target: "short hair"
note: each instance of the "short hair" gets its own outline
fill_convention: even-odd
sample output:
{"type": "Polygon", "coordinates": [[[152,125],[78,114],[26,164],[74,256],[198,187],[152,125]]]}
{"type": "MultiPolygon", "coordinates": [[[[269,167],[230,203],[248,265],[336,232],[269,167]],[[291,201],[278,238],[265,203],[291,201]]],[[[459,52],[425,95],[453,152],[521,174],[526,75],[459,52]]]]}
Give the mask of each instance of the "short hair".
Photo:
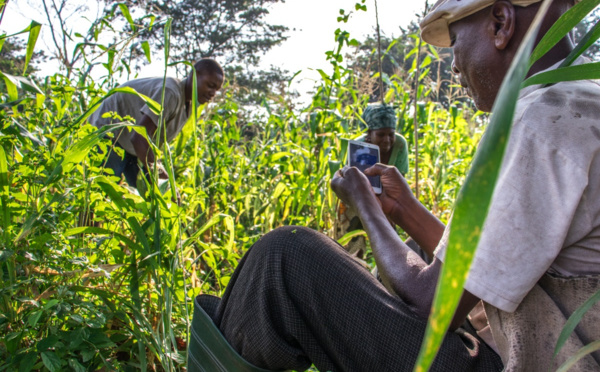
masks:
{"type": "Polygon", "coordinates": [[[199,60],[194,64],[195,71],[200,74],[204,73],[217,74],[224,76],[224,70],[218,62],[213,59],[209,58],[203,58],[199,60]]]}

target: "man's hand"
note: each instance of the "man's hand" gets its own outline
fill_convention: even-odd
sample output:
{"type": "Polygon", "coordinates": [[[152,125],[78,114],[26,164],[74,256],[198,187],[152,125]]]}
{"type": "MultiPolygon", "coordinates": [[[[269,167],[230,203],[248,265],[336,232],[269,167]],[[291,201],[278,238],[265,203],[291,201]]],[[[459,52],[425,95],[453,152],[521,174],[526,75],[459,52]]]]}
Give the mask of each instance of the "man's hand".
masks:
{"type": "Polygon", "coordinates": [[[369,176],[380,176],[382,187],[382,192],[379,197],[383,211],[389,217],[393,219],[394,214],[396,213],[404,207],[405,210],[409,204],[413,204],[417,201],[405,179],[400,173],[396,167],[379,163],[365,170],[365,174],[369,176]]]}
{"type": "Polygon", "coordinates": [[[344,167],[336,172],[330,183],[332,189],[343,203],[351,207],[356,207],[359,199],[371,197],[375,201],[373,190],[366,176],[356,167],[344,167]]]}
{"type": "MultiPolygon", "coordinates": [[[[161,179],[168,179],[168,173],[160,162],[157,162],[156,165],[158,172],[158,178],[161,179]]],[[[147,166],[148,171],[149,173],[153,173],[155,164],[153,163],[149,163],[147,166]]]]}

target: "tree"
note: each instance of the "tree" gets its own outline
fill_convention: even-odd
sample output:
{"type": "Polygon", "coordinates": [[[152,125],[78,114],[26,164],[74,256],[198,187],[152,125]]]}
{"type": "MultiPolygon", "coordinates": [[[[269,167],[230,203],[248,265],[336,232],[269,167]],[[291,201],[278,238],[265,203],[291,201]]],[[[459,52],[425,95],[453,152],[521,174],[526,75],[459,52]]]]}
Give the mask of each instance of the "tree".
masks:
{"type": "MultiPolygon", "coordinates": [[[[23,75],[23,70],[25,62],[25,55],[26,44],[21,40],[13,38],[11,39],[6,39],[0,50],[0,72],[18,76],[23,75]]],[[[28,66],[27,70],[25,74],[28,75],[36,72],[40,70],[33,64],[43,62],[46,58],[45,54],[41,51],[39,52],[34,52],[31,62],[28,66]]]]}
{"type": "MultiPolygon", "coordinates": [[[[389,77],[395,76],[407,84],[411,84],[412,79],[411,75],[414,71],[414,64],[416,56],[416,42],[419,32],[417,24],[412,21],[406,29],[400,27],[401,33],[397,38],[390,38],[381,34],[381,44],[382,66],[383,75],[389,77]]],[[[428,85],[432,87],[433,98],[441,103],[446,107],[454,101],[470,102],[469,98],[459,89],[453,89],[458,84],[451,71],[452,53],[451,49],[437,49],[437,59],[430,53],[426,56],[421,55],[421,62],[428,57],[432,60],[429,66],[431,73],[427,75],[428,85]]],[[[358,84],[358,89],[369,94],[373,102],[380,100],[380,92],[379,81],[373,76],[379,72],[377,46],[377,34],[368,37],[355,48],[354,54],[346,56],[352,69],[359,73],[358,84]]],[[[385,91],[388,88],[384,80],[385,91]]]]}
{"type": "MultiPolygon", "coordinates": [[[[143,14],[154,13],[157,17],[154,27],[141,32],[141,37],[147,39],[160,49],[164,49],[164,20],[168,17],[172,18],[170,50],[171,60],[193,61],[205,57],[218,58],[228,73],[235,74],[237,83],[251,90],[261,92],[262,97],[275,86],[287,79],[287,72],[273,68],[264,75],[256,69],[261,55],[286,39],[285,32],[289,29],[282,25],[271,25],[263,19],[268,13],[267,5],[285,1],[282,0],[130,0],[127,4],[132,10],[141,10],[143,14]]],[[[120,0],[104,0],[109,4],[116,4],[120,0]]],[[[254,95],[249,95],[251,101],[258,98],[254,95]]]]}

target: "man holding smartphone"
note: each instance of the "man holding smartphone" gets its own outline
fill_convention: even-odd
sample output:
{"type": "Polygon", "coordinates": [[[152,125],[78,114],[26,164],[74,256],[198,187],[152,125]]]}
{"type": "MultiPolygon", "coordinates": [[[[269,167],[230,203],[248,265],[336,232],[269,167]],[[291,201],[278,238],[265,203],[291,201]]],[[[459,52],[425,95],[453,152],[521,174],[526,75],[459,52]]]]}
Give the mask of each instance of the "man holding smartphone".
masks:
{"type": "MultiPolygon", "coordinates": [[[[481,239],[458,307],[431,371],[553,371],[583,345],[600,338],[600,305],[596,304],[584,319],[584,324],[569,336],[568,347],[552,358],[561,325],[576,308],[600,288],[600,101],[600,83],[587,80],[526,88],[521,91],[504,160],[481,239]],[[487,342],[478,334],[487,327],[475,329],[466,317],[484,300],[493,338],[487,342]]],[[[383,193],[377,198],[364,174],[354,167],[340,170],[330,185],[340,199],[356,208],[370,240],[383,286],[325,235],[300,227],[282,227],[262,237],[242,259],[222,298],[199,296],[195,304],[208,310],[229,343],[249,362],[273,370],[306,370],[312,363],[321,371],[412,371],[421,345],[447,245],[447,228],[418,201],[396,168],[377,164],[365,173],[382,177],[383,193]],[[388,217],[400,225],[426,251],[435,257],[429,265],[404,244],[388,222],[388,217]]],[[[510,65],[541,5],[539,0],[439,0],[421,23],[422,37],[431,44],[454,48],[453,70],[481,110],[490,111],[510,65]]],[[[574,48],[568,35],[529,68],[529,76],[556,67],[574,48]]],[[[539,31],[544,35],[556,21],[575,4],[572,0],[553,0],[539,31]]],[[[586,355],[573,366],[578,371],[600,370],[598,355],[586,355]]]]}

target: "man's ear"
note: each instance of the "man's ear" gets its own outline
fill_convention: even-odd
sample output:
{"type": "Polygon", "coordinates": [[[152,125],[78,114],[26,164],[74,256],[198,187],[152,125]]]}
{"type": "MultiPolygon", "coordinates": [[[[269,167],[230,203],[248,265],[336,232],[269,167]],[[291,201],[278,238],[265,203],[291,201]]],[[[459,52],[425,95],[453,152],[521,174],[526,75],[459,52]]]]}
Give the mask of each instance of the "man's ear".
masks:
{"type": "Polygon", "coordinates": [[[494,3],[491,10],[491,15],[494,25],[494,37],[495,47],[500,50],[505,49],[509,44],[515,32],[516,14],[513,4],[505,0],[501,0],[494,3]]]}

